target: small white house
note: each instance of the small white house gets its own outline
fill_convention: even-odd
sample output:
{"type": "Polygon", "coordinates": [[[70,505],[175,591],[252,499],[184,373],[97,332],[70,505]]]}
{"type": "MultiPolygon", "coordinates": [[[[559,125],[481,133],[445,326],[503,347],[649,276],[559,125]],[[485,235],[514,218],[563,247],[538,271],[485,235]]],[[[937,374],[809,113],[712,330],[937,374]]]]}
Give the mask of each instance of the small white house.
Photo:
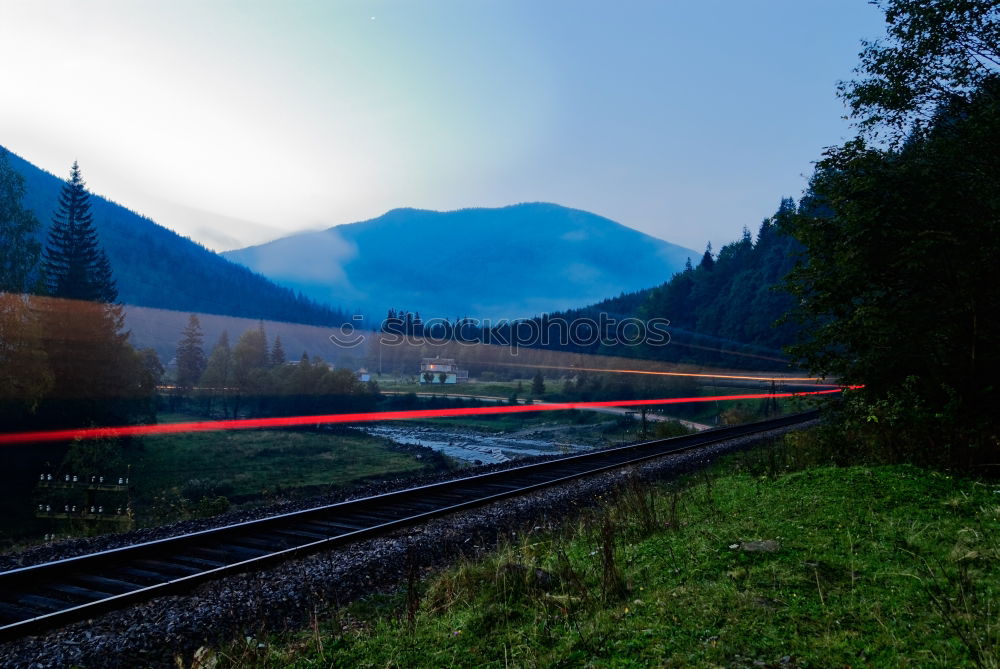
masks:
{"type": "Polygon", "coordinates": [[[454,359],[436,357],[434,358],[423,358],[421,364],[418,377],[421,384],[451,384],[468,382],[468,370],[458,368],[454,359]]]}

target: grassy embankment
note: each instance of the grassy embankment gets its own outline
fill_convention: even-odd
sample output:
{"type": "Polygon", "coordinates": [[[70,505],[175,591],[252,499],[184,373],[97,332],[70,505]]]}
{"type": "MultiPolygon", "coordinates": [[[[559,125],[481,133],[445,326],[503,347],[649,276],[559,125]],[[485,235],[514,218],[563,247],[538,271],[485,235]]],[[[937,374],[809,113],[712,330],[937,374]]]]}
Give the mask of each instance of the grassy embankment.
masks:
{"type": "Polygon", "coordinates": [[[131,463],[135,488],[137,513],[142,524],[166,521],[184,515],[198,515],[219,509],[210,502],[221,496],[236,502],[263,501],[277,496],[314,493],[337,488],[346,488],[371,479],[409,476],[432,470],[437,463],[394,446],[385,440],[351,431],[271,430],[238,430],[223,432],[197,433],[144,437],[138,446],[129,449],[127,456],[131,463]]]}
{"type": "Polygon", "coordinates": [[[535,532],[500,548],[488,559],[454,567],[393,595],[375,596],[319,620],[310,632],[227,647],[215,655],[226,665],[255,667],[316,666],[371,667],[517,666],[876,667],[997,667],[1000,648],[1000,485],[985,485],[909,466],[794,469],[795,444],[734,456],[709,475],[699,474],[683,484],[631,487],[599,509],[585,510],[559,530],[535,532]]]}
{"type": "MultiPolygon", "coordinates": [[[[387,440],[344,429],[330,430],[291,429],[287,430],[242,430],[146,436],[129,441],[121,452],[115,471],[97,472],[114,477],[125,475],[127,465],[132,487],[131,504],[139,527],[219,513],[236,504],[256,504],[272,500],[349,488],[369,480],[400,478],[451,468],[446,457],[415,447],[395,445],[387,440]]],[[[86,521],[48,521],[33,518],[34,504],[51,501],[57,508],[64,503],[81,503],[82,491],[46,491],[27,488],[10,510],[0,538],[8,546],[22,545],[50,531],[60,536],[83,536],[125,528],[111,524],[95,525],[86,521]]],[[[111,509],[124,504],[124,497],[115,493],[99,493],[95,502],[111,509]]],[[[22,478],[29,484],[45,466],[39,460],[22,478]]],[[[161,422],[178,422],[197,418],[182,414],[163,414],[161,422]]],[[[62,460],[61,451],[49,459],[49,463],[62,460]]]]}

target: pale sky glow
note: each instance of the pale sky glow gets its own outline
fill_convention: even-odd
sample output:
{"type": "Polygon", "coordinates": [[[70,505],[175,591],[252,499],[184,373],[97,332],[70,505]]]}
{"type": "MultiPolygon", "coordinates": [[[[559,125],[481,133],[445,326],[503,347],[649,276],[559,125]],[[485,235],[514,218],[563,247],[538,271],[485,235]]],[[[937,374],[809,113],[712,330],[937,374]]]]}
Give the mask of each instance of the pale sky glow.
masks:
{"type": "Polygon", "coordinates": [[[836,80],[849,78],[862,40],[882,33],[881,14],[862,0],[747,0],[611,2],[513,0],[327,1],[108,1],[0,0],[0,144],[61,177],[77,158],[90,188],[216,250],[235,248],[301,230],[372,218],[402,205],[439,210],[546,200],[599,213],[656,236],[697,249],[730,241],[774,211],[781,196],[798,196],[822,148],[839,142],[849,134],[835,90],[836,80]]]}

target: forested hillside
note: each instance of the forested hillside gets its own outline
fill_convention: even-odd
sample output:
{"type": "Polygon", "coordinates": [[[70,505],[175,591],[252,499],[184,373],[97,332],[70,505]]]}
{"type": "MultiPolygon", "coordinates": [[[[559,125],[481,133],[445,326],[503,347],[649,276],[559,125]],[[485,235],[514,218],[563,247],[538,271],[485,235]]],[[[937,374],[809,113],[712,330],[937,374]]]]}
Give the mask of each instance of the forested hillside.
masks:
{"type": "Polygon", "coordinates": [[[755,241],[746,227],[741,239],[724,246],[715,258],[707,253],[698,265],[687,269],[652,291],[638,313],[645,318],[660,317],[670,319],[672,342],[664,352],[669,359],[694,360],[728,365],[753,366],[781,364],[783,347],[794,342],[797,328],[793,323],[777,323],[792,306],[792,297],[782,287],[783,280],[795,264],[802,251],[801,245],[781,230],[796,212],[794,200],[784,198],[776,214],[762,222],[755,241]]]}
{"type": "Polygon", "coordinates": [[[792,298],[782,287],[784,278],[795,265],[802,250],[801,245],[781,230],[796,212],[795,202],[789,198],[783,200],[774,216],[763,221],[754,240],[749,230],[745,228],[742,238],[725,246],[716,256],[707,250],[697,265],[691,264],[655,288],[620,295],[583,308],[554,313],[539,320],[542,324],[560,320],[568,322],[584,318],[598,321],[603,313],[620,323],[624,318],[667,319],[670,342],[665,345],[622,346],[621,341],[605,328],[603,341],[560,348],[583,352],[633,356],[661,360],[761,369],[783,369],[789,363],[781,348],[795,342],[797,327],[792,323],[777,323],[789,311],[792,298]]]}
{"type": "Polygon", "coordinates": [[[793,199],[783,199],[775,215],[761,222],[756,241],[745,227],[742,238],[725,246],[716,256],[707,250],[697,265],[690,263],[658,287],[620,294],[582,308],[548,313],[522,321],[490,323],[487,330],[463,318],[452,323],[436,316],[422,319],[419,313],[392,310],[383,327],[388,331],[401,335],[453,338],[508,345],[729,367],[782,370],[790,364],[782,349],[796,340],[797,325],[780,321],[789,311],[793,300],[782,284],[800,256],[803,247],[782,230],[797,213],[793,199]]]}
{"type": "MultiPolygon", "coordinates": [[[[127,304],[190,312],[207,313],[323,325],[339,324],[345,319],[339,310],[298,295],[241,266],[225,259],[194,242],[142,216],[95,194],[90,198],[94,222],[101,244],[109,258],[121,301],[127,304]]],[[[41,224],[38,234],[39,240],[44,243],[63,181],[8,151],[9,165],[25,179],[24,207],[34,213],[41,224]]],[[[86,177],[86,164],[81,168],[86,177]]]]}

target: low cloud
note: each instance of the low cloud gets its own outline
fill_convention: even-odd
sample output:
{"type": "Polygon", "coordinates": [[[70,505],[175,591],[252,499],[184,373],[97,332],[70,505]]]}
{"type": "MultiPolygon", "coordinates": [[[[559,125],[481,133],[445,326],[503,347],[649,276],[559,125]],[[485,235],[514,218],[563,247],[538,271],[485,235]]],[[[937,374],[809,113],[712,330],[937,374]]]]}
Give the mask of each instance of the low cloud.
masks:
{"type": "Polygon", "coordinates": [[[358,250],[354,244],[345,240],[334,230],[323,231],[284,239],[257,249],[256,271],[272,278],[295,282],[310,283],[320,283],[331,286],[348,284],[344,267],[346,263],[357,256],[358,250]]]}

